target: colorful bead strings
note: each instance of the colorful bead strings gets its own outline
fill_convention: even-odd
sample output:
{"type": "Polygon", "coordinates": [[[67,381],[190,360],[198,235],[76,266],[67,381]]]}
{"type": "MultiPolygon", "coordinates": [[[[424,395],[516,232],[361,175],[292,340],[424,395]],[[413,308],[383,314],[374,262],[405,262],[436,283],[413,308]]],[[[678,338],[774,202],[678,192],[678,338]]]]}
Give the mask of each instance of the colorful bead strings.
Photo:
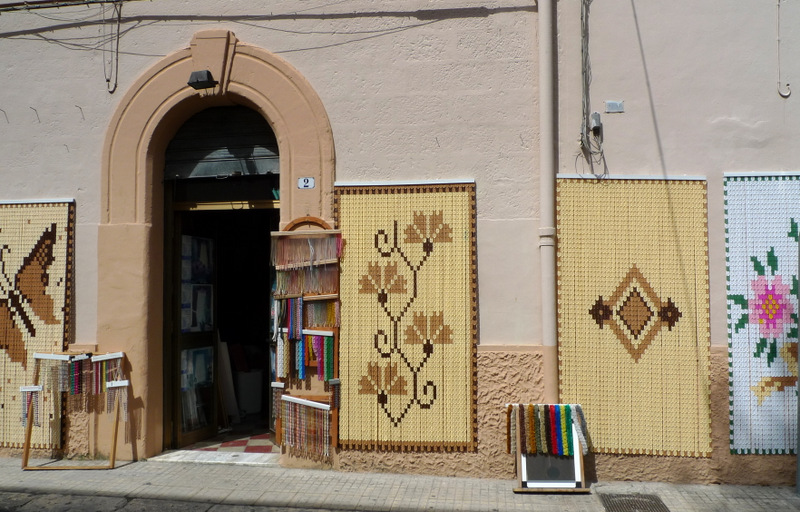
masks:
{"type": "Polygon", "coordinates": [[[282,438],[283,445],[287,447],[287,451],[290,455],[319,460],[328,460],[330,456],[330,412],[326,410],[284,400],[281,413],[283,433],[282,438]]]}
{"type": "Polygon", "coordinates": [[[510,453],[518,451],[522,454],[548,454],[560,456],[571,456],[575,454],[575,448],[572,435],[573,424],[577,433],[577,440],[584,454],[588,454],[588,447],[586,441],[586,425],[580,405],[574,404],[508,404],[507,409],[507,451],[510,453]],[[516,445],[519,437],[519,446],[516,445]]]}
{"type": "Polygon", "coordinates": [[[21,420],[23,428],[27,426],[28,414],[32,402],[33,406],[33,410],[32,410],[34,426],[40,427],[40,411],[39,390],[30,390],[28,391],[21,391],[22,401],[21,399],[22,409],[21,420]]]}

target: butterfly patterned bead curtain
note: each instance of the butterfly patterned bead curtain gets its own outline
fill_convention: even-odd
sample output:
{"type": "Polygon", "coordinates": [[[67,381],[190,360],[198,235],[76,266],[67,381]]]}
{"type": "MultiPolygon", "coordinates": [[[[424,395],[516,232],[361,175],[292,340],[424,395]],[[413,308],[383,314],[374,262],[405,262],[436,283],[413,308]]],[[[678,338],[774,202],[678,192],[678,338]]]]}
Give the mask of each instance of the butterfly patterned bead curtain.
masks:
{"type": "MultiPolygon", "coordinates": [[[[61,352],[66,346],[70,325],[72,273],[72,244],[74,232],[75,204],[71,201],[51,202],[21,202],[0,204],[0,375],[4,384],[0,389],[0,447],[21,448],[24,442],[24,432],[20,389],[34,382],[34,352],[61,352]]],[[[32,442],[32,448],[52,449],[61,446],[60,432],[61,400],[54,392],[44,393],[39,398],[40,423],[44,428],[38,429],[32,442]]],[[[59,387],[50,385],[51,390],[59,387]]]]}

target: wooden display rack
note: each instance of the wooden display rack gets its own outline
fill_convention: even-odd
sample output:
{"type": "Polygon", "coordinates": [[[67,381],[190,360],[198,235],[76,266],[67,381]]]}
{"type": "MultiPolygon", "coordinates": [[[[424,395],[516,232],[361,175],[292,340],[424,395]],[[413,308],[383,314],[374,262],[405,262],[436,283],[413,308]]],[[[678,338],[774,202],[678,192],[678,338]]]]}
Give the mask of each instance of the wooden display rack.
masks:
{"type": "MultiPolygon", "coordinates": [[[[571,428],[569,433],[570,443],[574,448],[573,455],[556,455],[552,453],[522,453],[519,448],[523,446],[521,428],[516,428],[514,443],[517,448],[513,454],[515,463],[515,469],[517,480],[517,487],[513,489],[513,493],[590,493],[585,477],[583,449],[577,429],[582,427],[570,421],[571,428]]],[[[527,404],[506,404],[507,408],[518,405],[520,410],[517,414],[522,414],[521,408],[527,404]]],[[[518,416],[513,419],[509,416],[509,421],[517,421],[518,416]]],[[[557,404],[542,404],[546,406],[557,404]]]]}
{"type": "MultiPolygon", "coordinates": [[[[26,428],[22,459],[22,470],[93,470],[114,469],[116,460],[116,449],[119,429],[120,399],[118,393],[114,401],[114,421],[110,456],[107,464],[94,466],[55,466],[51,465],[37,466],[29,466],[33,420],[33,400],[28,404],[26,428]]],[[[40,360],[48,360],[68,361],[78,356],[84,356],[88,358],[90,354],[67,352],[50,354],[34,353],[35,362],[34,371],[34,387],[39,387],[40,360]]],[[[115,352],[91,357],[93,362],[113,359],[124,358],[124,352],[115,352]]],[[[121,380],[117,381],[107,381],[106,388],[126,388],[130,385],[128,380],[121,380]]]]}
{"type": "MultiPolygon", "coordinates": [[[[338,447],[338,409],[334,406],[332,394],[317,394],[301,392],[294,394],[286,381],[291,379],[278,378],[272,384],[273,388],[284,388],[284,395],[293,397],[286,400],[329,411],[330,417],[330,445],[332,449],[338,447]]],[[[339,230],[334,229],[325,221],[317,217],[306,216],[297,218],[285,226],[284,230],[271,233],[273,240],[294,237],[315,237],[336,236],[340,234],[339,230]]],[[[302,334],[324,336],[333,338],[333,378],[328,382],[337,386],[339,382],[339,327],[323,326],[307,326],[302,329],[302,334]]],[[[278,264],[274,264],[277,271],[288,271],[317,266],[339,265],[339,258],[278,264]]],[[[338,288],[336,293],[307,293],[275,295],[276,300],[290,299],[302,297],[304,302],[323,301],[339,301],[338,288]]],[[[282,445],[282,419],[279,415],[276,419],[275,428],[276,442],[282,445]]]]}

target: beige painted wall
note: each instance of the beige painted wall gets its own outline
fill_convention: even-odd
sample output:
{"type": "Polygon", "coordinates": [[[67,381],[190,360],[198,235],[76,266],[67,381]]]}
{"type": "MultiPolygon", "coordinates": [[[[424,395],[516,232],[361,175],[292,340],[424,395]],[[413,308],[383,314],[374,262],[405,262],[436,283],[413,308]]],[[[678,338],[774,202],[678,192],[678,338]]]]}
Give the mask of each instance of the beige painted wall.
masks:
{"type": "MultiPolygon", "coordinates": [[[[800,91],[784,99],[778,94],[777,16],[776,3],[753,4],[748,2],[634,2],[627,0],[610,0],[590,3],[588,49],[591,63],[590,110],[600,112],[603,125],[603,147],[608,176],[700,176],[708,181],[708,211],[712,364],[712,408],[713,456],[709,459],[642,457],[597,455],[594,461],[599,479],[661,480],[686,482],[788,484],[794,483],[796,456],[732,456],[728,453],[727,318],[723,175],[728,172],[766,173],[799,170],[800,149],[792,135],[800,130],[800,91]],[[605,113],[605,100],[624,101],[624,113],[605,113]]],[[[558,72],[559,172],[591,176],[578,144],[582,119],[581,26],[581,1],[558,2],[558,72]]],[[[795,82],[800,74],[800,62],[790,57],[800,51],[800,36],[795,21],[800,13],[800,5],[781,1],[781,82],[795,82]]]]}
{"type": "MultiPolygon", "coordinates": [[[[350,181],[474,179],[478,187],[480,290],[486,304],[481,310],[482,344],[535,344],[537,340],[536,246],[530,234],[536,231],[536,151],[535,8],[523,1],[491,2],[443,0],[436,2],[352,2],[342,5],[310,0],[299,13],[296,2],[275,2],[266,13],[261,2],[246,1],[222,8],[217,1],[166,1],[124,3],[118,63],[114,56],[110,7],[91,6],[6,14],[0,17],[0,41],[4,55],[13,56],[0,79],[0,166],[7,184],[0,192],[0,199],[75,197],[77,201],[75,343],[102,351],[126,350],[131,364],[134,415],[128,434],[135,444],[120,446],[120,457],[153,455],[160,448],[161,346],[161,261],[151,255],[161,253],[160,184],[158,174],[167,140],[181,122],[200,107],[217,103],[185,87],[189,69],[178,65],[177,57],[197,32],[210,29],[232,30],[243,44],[277,55],[295,70],[291,75],[306,82],[320,99],[335,143],[337,180],[350,181]],[[158,95],[144,85],[151,80],[183,85],[158,95]],[[117,132],[119,125],[138,125],[137,136],[117,132]],[[120,173],[114,161],[127,162],[136,172],[120,173]]],[[[236,97],[266,114],[281,141],[287,140],[278,117],[267,113],[294,111],[280,96],[256,99],[241,89],[236,97]]],[[[330,211],[327,197],[308,208],[289,206],[291,195],[283,191],[284,217],[330,211]]],[[[319,165],[298,154],[291,158],[300,170],[319,165]]],[[[100,426],[100,453],[104,452],[104,427],[100,426]]],[[[259,80],[246,71],[239,82],[259,80]]],[[[79,450],[80,441],[70,439],[70,447],[79,450]]],[[[315,141],[320,135],[308,132],[306,140],[315,141]]],[[[293,187],[288,178],[281,187],[293,187]]]]}
{"type": "Polygon", "coordinates": [[[535,240],[524,235],[538,229],[536,202],[536,16],[531,3],[519,0],[500,1],[375,2],[357,1],[336,5],[317,0],[304,3],[300,13],[295,2],[274,2],[266,13],[261,2],[244,1],[222,8],[214,0],[152,2],[133,2],[124,4],[118,76],[113,76],[114,62],[103,41],[111,29],[98,6],[4,14],[0,19],[0,38],[3,54],[11,57],[0,79],[0,167],[8,185],[0,189],[0,199],[75,197],[77,201],[77,343],[95,343],[97,327],[97,226],[101,218],[100,175],[104,135],[116,107],[140,75],[167,55],[187,47],[195,31],[213,28],[232,30],[241,41],[278,54],[298,70],[319,95],[329,117],[336,145],[336,179],[349,181],[476,179],[478,187],[479,233],[482,260],[480,282],[488,306],[481,310],[482,344],[535,343],[538,338],[531,315],[538,314],[536,286],[535,240]],[[512,254],[516,257],[515,272],[505,272],[501,263],[512,254]],[[114,94],[107,93],[106,75],[119,84],[114,94]],[[505,300],[503,308],[491,307],[495,297],[505,300]],[[507,323],[508,314],[525,322],[507,323]],[[502,252],[495,248],[509,246],[515,250],[502,252]]]}
{"type": "MultiPolygon", "coordinates": [[[[604,135],[603,147],[610,176],[644,175],[657,176],[700,176],[708,179],[709,245],[712,345],[727,345],[723,173],[794,171],[800,170],[800,147],[794,139],[800,128],[800,90],[785,99],[778,94],[776,4],[722,1],[650,3],[613,0],[592,3],[589,13],[589,52],[591,63],[590,109],[601,113],[604,135]],[[624,100],[625,113],[605,114],[605,100],[624,100]]],[[[559,173],[588,173],[588,168],[578,156],[581,121],[581,59],[580,2],[559,2],[559,173]]],[[[794,21],[800,16],[800,4],[781,1],[782,82],[795,82],[800,76],[800,61],[791,57],[800,51],[800,34],[794,21]]]]}
{"type": "MultiPolygon", "coordinates": [[[[144,73],[168,56],[188,47],[195,32],[210,29],[232,30],[243,43],[275,53],[292,65],[318,95],[330,122],[336,153],[336,180],[349,181],[476,179],[478,194],[478,254],[480,302],[479,407],[481,422],[479,453],[461,455],[466,473],[480,475],[484,456],[495,474],[509,476],[511,459],[499,450],[497,406],[502,400],[540,400],[539,295],[538,230],[538,144],[536,12],[530,1],[447,0],[374,3],[364,0],[331,5],[323,0],[306,0],[300,13],[297,2],[277,1],[266,12],[262,2],[246,0],[222,7],[215,0],[164,0],[124,4],[118,74],[108,41],[112,28],[98,6],[60,9],[47,16],[32,12],[0,15],[0,49],[7,58],[0,79],[0,170],[4,178],[0,199],[73,197],[77,199],[76,270],[77,341],[109,350],[123,347],[140,360],[157,351],[130,340],[159,338],[158,313],[142,326],[135,320],[148,303],[115,311],[136,330],[132,338],[101,339],[108,324],[97,317],[113,304],[98,300],[98,251],[118,251],[120,260],[147,256],[122,249],[138,239],[141,248],[159,237],[158,219],[140,218],[99,229],[104,215],[101,188],[104,138],[116,111],[144,73]],[[500,384],[510,367],[520,385],[508,388],[500,384]],[[106,89],[118,82],[114,95],[106,89]]],[[[653,174],[706,176],[709,184],[715,455],[705,460],[597,456],[597,477],[694,481],[770,482],[769,467],[778,467],[787,480],[793,479],[791,456],[725,456],[727,409],[723,348],[726,344],[722,172],[794,170],[800,151],[791,138],[800,126],[795,95],[783,100],[776,91],[775,6],[725,2],[648,4],[612,0],[594,3],[591,10],[592,109],[602,111],[605,99],[625,100],[625,114],[603,115],[606,157],[611,175],[653,174]]],[[[579,2],[558,2],[559,171],[574,173],[581,112],[579,2]]],[[[414,455],[346,453],[337,462],[342,469],[405,470],[424,457],[414,455]]],[[[133,289],[160,286],[142,275],[114,276],[102,275],[102,287],[121,296],[133,289]]],[[[800,63],[788,57],[800,51],[800,37],[786,28],[782,74],[790,81],[800,75],[800,63]]],[[[161,391],[158,382],[138,377],[133,384],[136,395],[156,404],[161,391]]],[[[444,473],[452,453],[415,467],[444,473]]],[[[797,19],[799,6],[783,2],[783,20],[797,19]]],[[[146,434],[134,422],[133,439],[146,434]]],[[[158,446],[159,438],[149,438],[146,446],[158,446]]],[[[149,370],[158,373],[157,359],[149,370]]]]}

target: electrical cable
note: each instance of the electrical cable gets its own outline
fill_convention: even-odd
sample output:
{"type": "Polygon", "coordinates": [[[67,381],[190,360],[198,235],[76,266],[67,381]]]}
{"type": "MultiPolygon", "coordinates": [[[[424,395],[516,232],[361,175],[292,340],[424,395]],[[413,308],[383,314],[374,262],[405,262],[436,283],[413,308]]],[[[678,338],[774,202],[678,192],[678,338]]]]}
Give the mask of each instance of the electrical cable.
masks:
{"type": "Polygon", "coordinates": [[[590,90],[592,79],[592,74],[589,50],[589,15],[591,0],[581,0],[581,62],[582,84],[582,121],[580,137],[580,151],[576,157],[576,168],[581,157],[588,163],[591,173],[597,177],[608,177],[608,172],[603,147],[603,140],[602,128],[594,131],[590,125],[591,113],[590,90]],[[603,170],[599,173],[595,171],[595,166],[601,166],[603,170]]]}
{"type": "Polygon", "coordinates": [[[116,18],[116,23],[114,28],[115,34],[106,35],[105,31],[107,26],[105,16],[106,11],[104,6],[102,9],[103,23],[103,61],[104,75],[108,91],[111,95],[116,91],[118,84],[119,58],[119,45],[121,34],[121,28],[122,8],[123,0],[115,0],[113,3],[113,11],[116,18]],[[107,51],[105,47],[105,42],[111,42],[111,48],[107,51]]]}
{"type": "Polygon", "coordinates": [[[781,89],[782,85],[781,66],[781,11],[780,9],[782,0],[777,0],[776,15],[776,33],[777,55],[777,93],[783,98],[788,98],[791,94],[790,84],[788,82],[784,85],[787,87],[785,92],[781,89]]]}

